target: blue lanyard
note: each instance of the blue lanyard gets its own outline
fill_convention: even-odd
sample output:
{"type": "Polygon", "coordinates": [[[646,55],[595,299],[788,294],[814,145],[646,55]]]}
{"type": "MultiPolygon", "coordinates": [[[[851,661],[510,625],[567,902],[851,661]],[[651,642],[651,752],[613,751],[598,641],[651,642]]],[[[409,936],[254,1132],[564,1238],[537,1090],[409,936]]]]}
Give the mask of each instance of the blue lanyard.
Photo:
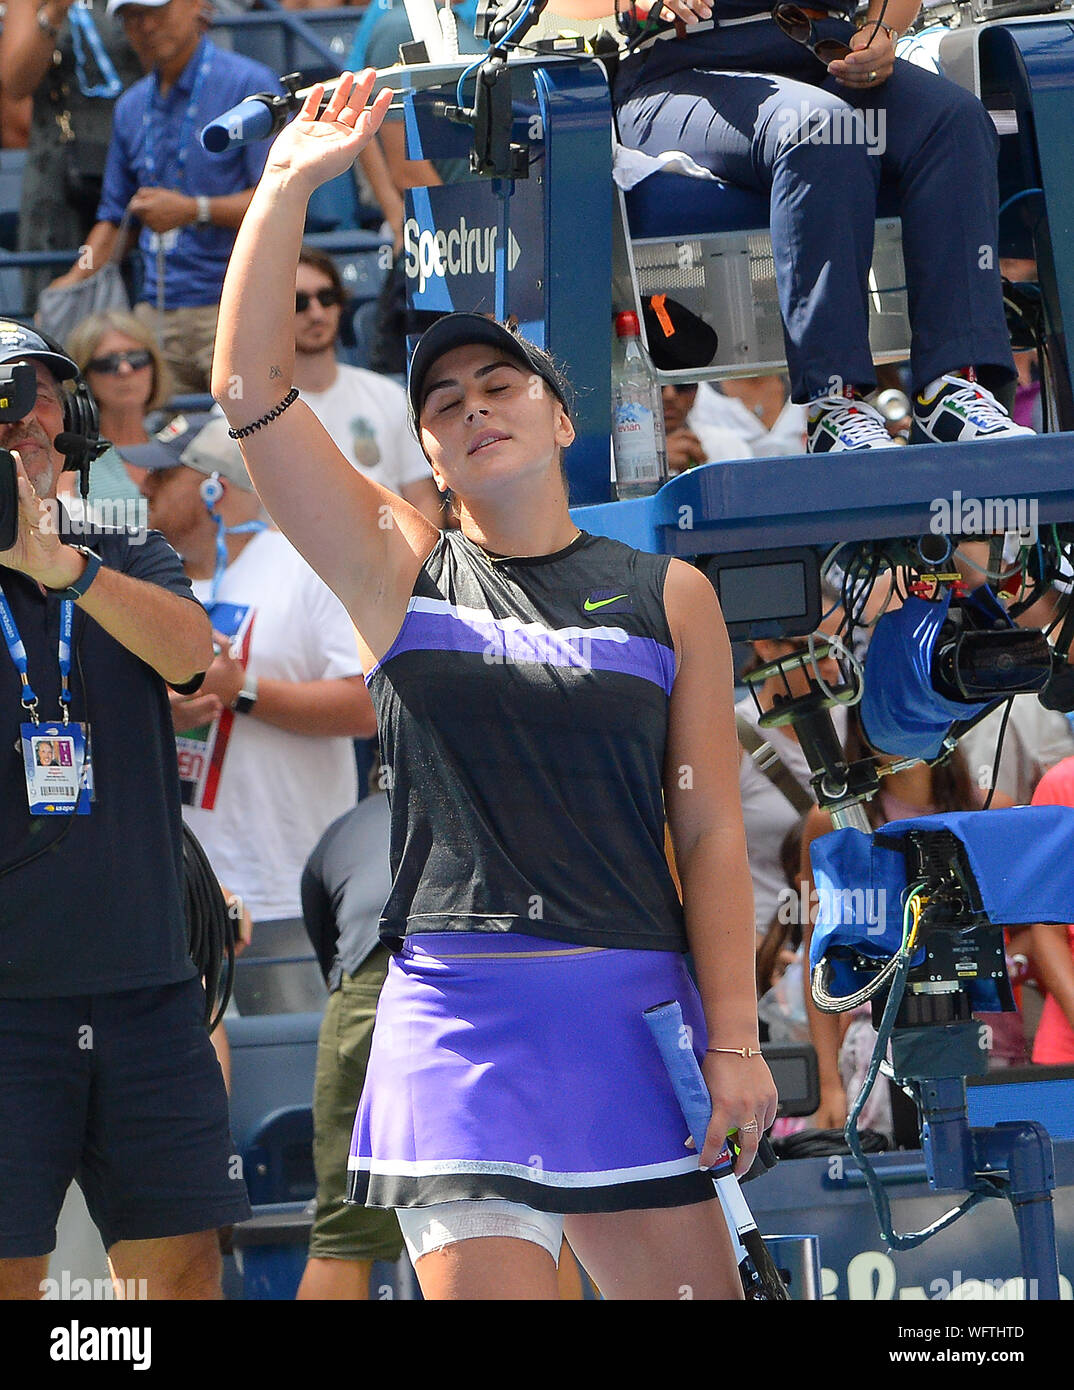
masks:
{"type": "MultiPolygon", "coordinates": [[[[187,158],[193,143],[194,129],[198,121],[198,109],[202,91],[213,57],[212,49],[207,40],[202,39],[203,50],[188,104],[180,129],[176,154],[176,168],[175,191],[181,191],[187,158]]],[[[152,117],[155,113],[159,94],[159,77],[155,70],[151,77],[149,95],[143,114],[143,135],[145,151],[146,180],[149,186],[162,187],[168,170],[157,171],[155,123],[152,117]]]]}
{"type": "Polygon", "coordinates": [[[253,520],[228,528],[217,511],[210,509],[210,516],[216,525],[216,554],[215,565],[209,600],[210,604],[216,602],[219,587],[228,564],[228,555],[226,541],[227,535],[244,534],[255,534],[268,529],[268,524],[260,520],[253,520]]]}
{"type": "MultiPolygon", "coordinates": [[[[0,628],[22,684],[21,703],[36,724],[40,722],[37,710],[38,700],[29,683],[27,654],[6,595],[0,587],[0,628]]],[[[60,630],[58,658],[61,681],[60,702],[64,725],[69,722],[71,653],[74,601],[66,598],[61,605],[60,630]]]]}
{"type": "Polygon", "coordinates": [[[115,99],[123,92],[123,85],[96,28],[91,12],[77,0],[68,13],[76,64],[76,76],[82,95],[88,98],[115,99]],[[97,85],[91,87],[86,76],[86,45],[92,52],[92,56],[101,80],[97,85]]]}

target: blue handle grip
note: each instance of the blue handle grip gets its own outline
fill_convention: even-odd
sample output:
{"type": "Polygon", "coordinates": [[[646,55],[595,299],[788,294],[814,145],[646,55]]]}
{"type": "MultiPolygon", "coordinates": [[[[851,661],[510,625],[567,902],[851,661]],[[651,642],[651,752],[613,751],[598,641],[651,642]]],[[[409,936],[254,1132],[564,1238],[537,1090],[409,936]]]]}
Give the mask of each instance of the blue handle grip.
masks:
{"type": "Polygon", "coordinates": [[[699,1156],[702,1150],[711,1117],[711,1099],[693,1050],[691,1035],[683,1020],[681,1008],[677,1000],[651,1007],[643,1014],[660,1052],[699,1156]]]}
{"type": "Polygon", "coordinates": [[[201,133],[201,143],[208,153],[221,154],[249,143],[269,138],[275,131],[278,125],[278,115],[264,98],[254,96],[244,100],[206,125],[201,133]]]}

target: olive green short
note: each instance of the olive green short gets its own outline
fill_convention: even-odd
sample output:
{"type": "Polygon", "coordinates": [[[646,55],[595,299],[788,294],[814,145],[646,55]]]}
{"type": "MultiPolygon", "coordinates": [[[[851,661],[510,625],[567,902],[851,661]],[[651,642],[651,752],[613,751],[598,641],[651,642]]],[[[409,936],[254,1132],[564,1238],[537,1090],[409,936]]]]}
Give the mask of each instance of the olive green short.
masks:
{"type": "Polygon", "coordinates": [[[404,1245],[394,1211],[345,1204],[349,1151],[355,1112],[365,1078],[378,998],[386,975],[390,952],[379,945],[352,976],[344,976],[341,987],[330,995],[319,1035],[314,1091],[314,1161],[317,1180],[316,1211],[307,1252],[311,1258],[397,1261],[404,1245]]]}

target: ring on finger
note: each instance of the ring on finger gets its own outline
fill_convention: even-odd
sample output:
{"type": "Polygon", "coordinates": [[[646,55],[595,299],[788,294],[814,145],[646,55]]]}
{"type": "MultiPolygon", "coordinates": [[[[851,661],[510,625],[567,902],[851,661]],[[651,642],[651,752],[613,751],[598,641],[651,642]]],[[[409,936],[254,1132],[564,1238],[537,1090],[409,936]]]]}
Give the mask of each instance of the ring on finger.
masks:
{"type": "Polygon", "coordinates": [[[759,1127],[756,1120],[753,1120],[745,1124],[739,1125],[739,1131],[743,1133],[748,1133],[757,1132],[759,1127]]]}
{"type": "Polygon", "coordinates": [[[875,82],[878,75],[875,70],[868,73],[868,80],[871,82],[875,82]]]}

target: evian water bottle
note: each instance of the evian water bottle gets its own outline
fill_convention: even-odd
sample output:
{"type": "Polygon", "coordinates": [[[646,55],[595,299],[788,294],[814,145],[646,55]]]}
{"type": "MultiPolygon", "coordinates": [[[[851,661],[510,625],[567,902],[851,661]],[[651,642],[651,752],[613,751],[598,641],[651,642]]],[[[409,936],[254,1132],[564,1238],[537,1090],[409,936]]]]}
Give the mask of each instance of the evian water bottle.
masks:
{"type": "Polygon", "coordinates": [[[613,367],[612,394],[612,433],[617,497],[621,499],[646,495],[656,492],[668,478],[666,444],[661,390],[650,361],[641,342],[638,318],[634,312],[620,312],[615,317],[617,350],[613,367]]]}

